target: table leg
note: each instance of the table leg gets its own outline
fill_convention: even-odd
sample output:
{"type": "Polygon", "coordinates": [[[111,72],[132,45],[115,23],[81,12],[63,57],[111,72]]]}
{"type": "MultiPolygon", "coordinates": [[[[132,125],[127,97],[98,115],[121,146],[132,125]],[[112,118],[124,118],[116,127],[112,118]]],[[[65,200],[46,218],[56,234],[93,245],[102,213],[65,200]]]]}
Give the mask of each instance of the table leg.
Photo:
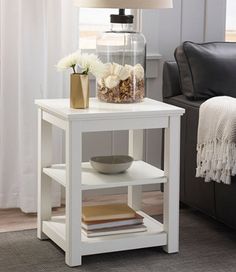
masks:
{"type": "Polygon", "coordinates": [[[79,127],[78,123],[74,122],[68,122],[66,133],[66,251],[66,263],[70,266],[76,266],[81,265],[81,216],[82,204],[81,181],[81,165],[82,147],[81,143],[82,139],[82,134],[79,127]]]}
{"type": "MultiPolygon", "coordinates": [[[[130,130],[129,133],[129,155],[133,157],[135,161],[136,160],[143,160],[143,147],[144,135],[143,130],[130,130]]],[[[141,209],[142,195],[142,186],[128,186],[128,205],[134,209],[135,210],[139,210],[141,209]]]]}
{"type": "Polygon", "coordinates": [[[165,140],[164,163],[164,170],[165,174],[168,178],[167,183],[164,184],[164,229],[167,233],[167,244],[163,249],[168,253],[175,253],[179,251],[179,182],[180,154],[180,116],[174,117],[174,116],[169,118],[169,128],[165,129],[165,140]]]}
{"type": "Polygon", "coordinates": [[[52,160],[52,125],[42,119],[42,112],[40,108],[38,111],[38,197],[37,220],[37,237],[40,239],[47,239],[47,237],[42,231],[42,222],[50,220],[51,216],[51,211],[52,207],[51,200],[51,179],[46,175],[42,172],[42,168],[51,166],[52,160]]]}

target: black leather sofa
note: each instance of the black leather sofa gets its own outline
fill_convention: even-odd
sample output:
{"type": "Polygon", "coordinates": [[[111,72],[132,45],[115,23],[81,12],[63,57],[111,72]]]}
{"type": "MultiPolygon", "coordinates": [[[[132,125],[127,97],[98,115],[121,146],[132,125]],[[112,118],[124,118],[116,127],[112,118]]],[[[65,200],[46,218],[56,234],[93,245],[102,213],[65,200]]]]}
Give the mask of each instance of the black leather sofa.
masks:
{"type": "Polygon", "coordinates": [[[220,184],[213,181],[206,183],[203,179],[195,177],[196,163],[196,150],[199,109],[200,105],[207,99],[215,95],[227,95],[236,97],[236,44],[222,43],[197,44],[186,42],[176,50],[175,55],[178,65],[175,61],[165,63],[163,73],[163,96],[164,102],[185,108],[186,112],[182,119],[181,144],[181,158],[180,181],[181,182],[180,195],[181,202],[206,214],[236,229],[236,177],[232,177],[231,185],[220,184]],[[183,62],[188,62],[190,70],[190,74],[186,71],[186,67],[183,67],[183,62]],[[187,77],[191,77],[190,81],[194,90],[191,95],[191,88],[187,77]],[[183,58],[182,54],[186,55],[183,58]],[[228,66],[227,61],[230,62],[228,66]]]}

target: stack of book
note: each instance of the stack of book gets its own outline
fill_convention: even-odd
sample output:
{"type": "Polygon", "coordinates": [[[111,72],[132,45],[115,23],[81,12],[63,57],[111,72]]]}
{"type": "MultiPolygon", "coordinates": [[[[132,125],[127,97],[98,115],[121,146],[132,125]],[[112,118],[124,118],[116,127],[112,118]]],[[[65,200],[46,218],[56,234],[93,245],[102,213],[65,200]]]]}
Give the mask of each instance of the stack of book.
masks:
{"type": "Polygon", "coordinates": [[[147,230],[146,226],[143,223],[143,217],[137,213],[126,204],[109,204],[107,205],[85,206],[82,209],[82,232],[88,237],[94,237],[121,234],[138,232],[142,232],[147,230]]]}

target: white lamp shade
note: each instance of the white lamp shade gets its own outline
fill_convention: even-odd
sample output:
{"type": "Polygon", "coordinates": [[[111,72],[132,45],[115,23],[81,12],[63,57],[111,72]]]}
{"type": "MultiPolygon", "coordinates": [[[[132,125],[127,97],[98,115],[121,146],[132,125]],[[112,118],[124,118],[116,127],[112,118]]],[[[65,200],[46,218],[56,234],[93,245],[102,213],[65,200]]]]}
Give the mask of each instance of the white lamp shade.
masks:
{"type": "Polygon", "coordinates": [[[172,8],[173,6],[173,1],[171,0],[74,0],[74,5],[83,8],[115,8],[126,9],[124,8],[133,9],[146,9],[167,8],[172,8]]]}

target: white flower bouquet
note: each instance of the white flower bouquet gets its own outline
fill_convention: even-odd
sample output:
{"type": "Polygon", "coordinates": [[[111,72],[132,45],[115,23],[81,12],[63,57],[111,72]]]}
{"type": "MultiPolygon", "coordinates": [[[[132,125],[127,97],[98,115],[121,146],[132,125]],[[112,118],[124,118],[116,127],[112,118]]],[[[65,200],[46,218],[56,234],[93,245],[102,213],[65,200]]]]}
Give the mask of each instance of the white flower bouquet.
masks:
{"type": "Polygon", "coordinates": [[[106,69],[105,66],[96,55],[92,54],[82,54],[78,51],[71,54],[61,59],[56,66],[59,71],[63,71],[67,69],[72,68],[73,72],[70,78],[70,104],[71,108],[80,109],[85,109],[89,107],[89,79],[88,74],[90,73],[94,75],[98,79],[102,77],[106,69]]]}
{"type": "Polygon", "coordinates": [[[59,71],[63,71],[68,69],[71,68],[73,69],[73,73],[76,74],[78,73],[84,75],[88,75],[89,73],[93,74],[96,78],[101,78],[106,68],[105,66],[98,57],[94,54],[88,54],[86,53],[82,54],[78,51],[76,52],[71,54],[61,59],[56,66],[59,71]],[[77,68],[79,68],[81,72],[77,72],[77,68]]]}

